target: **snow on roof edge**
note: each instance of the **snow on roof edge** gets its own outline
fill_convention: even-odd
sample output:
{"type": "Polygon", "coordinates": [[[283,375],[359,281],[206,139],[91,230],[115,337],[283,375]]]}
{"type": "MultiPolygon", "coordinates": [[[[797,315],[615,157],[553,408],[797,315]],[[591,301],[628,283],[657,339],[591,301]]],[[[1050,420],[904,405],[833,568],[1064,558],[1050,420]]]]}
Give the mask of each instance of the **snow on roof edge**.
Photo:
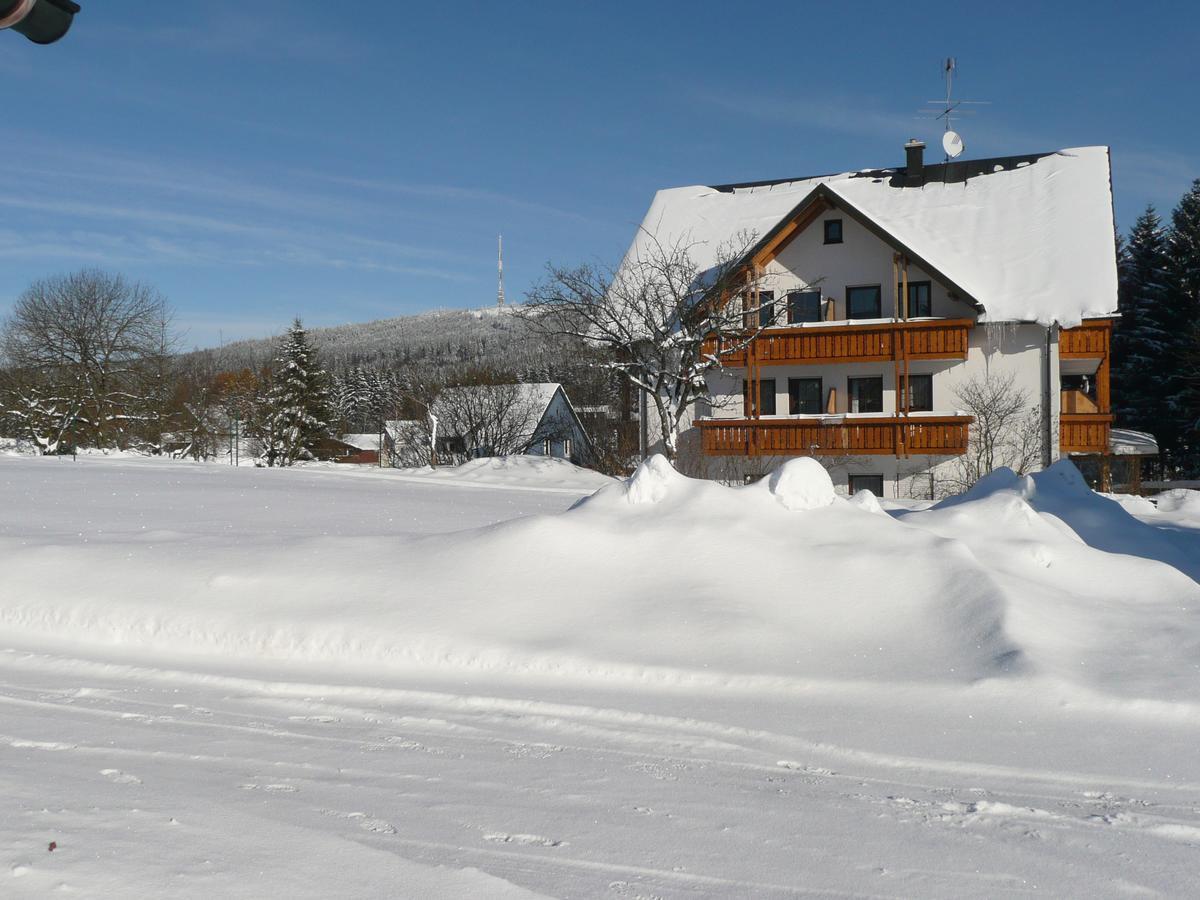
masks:
{"type": "Polygon", "coordinates": [[[949,180],[929,182],[920,187],[902,187],[895,183],[896,168],[874,169],[788,181],[718,187],[695,185],[659,189],[620,265],[639,257],[649,238],[695,243],[698,265],[713,265],[719,245],[742,230],[752,230],[762,239],[822,185],[960,288],[984,307],[983,321],[1034,321],[1071,327],[1086,318],[1110,317],[1116,313],[1116,261],[1110,149],[1102,145],[1070,148],[1039,154],[962,162],[966,166],[994,163],[993,169],[953,181],[949,167],[939,169],[949,180]],[[973,190],[972,203],[962,203],[956,191],[973,190]]]}

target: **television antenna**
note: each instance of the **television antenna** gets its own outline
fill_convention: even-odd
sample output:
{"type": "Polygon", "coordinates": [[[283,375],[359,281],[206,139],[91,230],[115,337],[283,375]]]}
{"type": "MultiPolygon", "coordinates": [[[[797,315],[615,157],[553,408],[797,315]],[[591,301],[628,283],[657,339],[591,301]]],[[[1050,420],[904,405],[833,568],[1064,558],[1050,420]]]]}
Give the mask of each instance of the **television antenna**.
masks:
{"type": "Polygon", "coordinates": [[[961,136],[953,127],[953,117],[973,115],[977,112],[971,109],[962,109],[966,106],[987,105],[990,101],[956,100],[953,96],[954,79],[957,71],[957,62],[955,57],[948,57],[943,60],[941,67],[946,82],[946,95],[944,100],[933,100],[925,102],[928,108],[922,111],[924,116],[942,120],[944,124],[942,143],[947,162],[961,155],[965,148],[965,144],[961,136]]]}

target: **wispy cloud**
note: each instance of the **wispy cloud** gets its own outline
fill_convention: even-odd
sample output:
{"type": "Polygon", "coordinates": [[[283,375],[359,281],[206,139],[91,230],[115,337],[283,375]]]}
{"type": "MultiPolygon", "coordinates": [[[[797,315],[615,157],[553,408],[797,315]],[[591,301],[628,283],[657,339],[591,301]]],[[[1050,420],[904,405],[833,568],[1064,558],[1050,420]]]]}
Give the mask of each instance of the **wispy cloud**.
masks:
{"type": "Polygon", "coordinates": [[[769,122],[806,127],[816,131],[825,131],[848,135],[875,138],[889,138],[912,131],[916,119],[915,114],[907,115],[871,108],[870,102],[859,98],[814,98],[765,96],[759,93],[745,94],[724,90],[700,90],[693,95],[693,101],[699,105],[714,108],[727,115],[732,114],[769,122]]]}
{"type": "Polygon", "coordinates": [[[289,59],[303,62],[337,65],[361,59],[366,48],[362,42],[353,41],[334,29],[327,18],[311,18],[298,14],[293,4],[260,1],[255,4],[208,4],[195,6],[191,11],[195,18],[190,27],[146,24],[135,27],[93,23],[91,30],[107,40],[197,53],[273,59],[289,59]],[[310,20],[312,27],[304,26],[310,20]]]}
{"type": "Polygon", "coordinates": [[[412,196],[460,203],[501,205],[539,215],[550,216],[592,224],[598,223],[574,210],[565,209],[486,189],[440,184],[417,184],[393,181],[321,174],[309,172],[307,176],[314,179],[374,193],[412,196]]]}

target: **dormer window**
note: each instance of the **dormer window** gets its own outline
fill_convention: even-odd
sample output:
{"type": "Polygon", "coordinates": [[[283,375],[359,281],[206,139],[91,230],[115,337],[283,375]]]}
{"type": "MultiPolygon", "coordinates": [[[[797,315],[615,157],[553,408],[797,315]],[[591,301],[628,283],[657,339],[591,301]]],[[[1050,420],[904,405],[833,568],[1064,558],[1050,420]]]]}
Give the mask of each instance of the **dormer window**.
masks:
{"type": "Polygon", "coordinates": [[[824,244],[839,244],[843,242],[843,223],[842,219],[826,219],[824,222],[824,244]]]}

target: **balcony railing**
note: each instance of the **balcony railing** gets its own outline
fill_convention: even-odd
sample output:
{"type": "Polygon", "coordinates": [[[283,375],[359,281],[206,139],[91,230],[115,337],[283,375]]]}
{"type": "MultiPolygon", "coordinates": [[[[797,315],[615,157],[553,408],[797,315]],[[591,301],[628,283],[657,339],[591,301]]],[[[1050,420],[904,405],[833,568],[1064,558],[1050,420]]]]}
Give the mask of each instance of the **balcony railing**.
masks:
{"type": "Polygon", "coordinates": [[[1099,413],[1069,413],[1064,410],[1060,415],[1060,449],[1062,453],[1103,454],[1108,453],[1111,424],[1114,419],[1113,414],[1099,413]]]}
{"type": "Polygon", "coordinates": [[[1084,323],[1077,327],[1061,330],[1059,338],[1059,350],[1061,358],[1102,358],[1108,355],[1110,348],[1112,325],[1111,320],[1097,320],[1084,323]]]}
{"type": "Polygon", "coordinates": [[[1100,412],[1096,400],[1083,391],[1079,390],[1064,390],[1060,392],[1061,398],[1061,414],[1095,414],[1100,412]]]}
{"type": "Polygon", "coordinates": [[[779,456],[905,455],[912,454],[959,455],[967,451],[968,425],[975,420],[970,416],[923,416],[904,417],[769,419],[700,419],[695,423],[701,430],[703,452],[708,455],[779,456]]]}
{"type": "MultiPolygon", "coordinates": [[[[802,326],[772,327],[762,330],[754,340],[753,351],[757,365],[777,365],[887,361],[902,357],[913,360],[930,359],[966,359],[968,347],[968,331],[975,323],[970,319],[943,319],[830,325],[816,323],[802,326]]],[[[740,368],[746,365],[747,355],[744,349],[722,352],[723,364],[740,368]]],[[[705,353],[715,355],[720,348],[714,338],[705,344],[705,353]]],[[[739,342],[725,340],[724,346],[739,342]]]]}

